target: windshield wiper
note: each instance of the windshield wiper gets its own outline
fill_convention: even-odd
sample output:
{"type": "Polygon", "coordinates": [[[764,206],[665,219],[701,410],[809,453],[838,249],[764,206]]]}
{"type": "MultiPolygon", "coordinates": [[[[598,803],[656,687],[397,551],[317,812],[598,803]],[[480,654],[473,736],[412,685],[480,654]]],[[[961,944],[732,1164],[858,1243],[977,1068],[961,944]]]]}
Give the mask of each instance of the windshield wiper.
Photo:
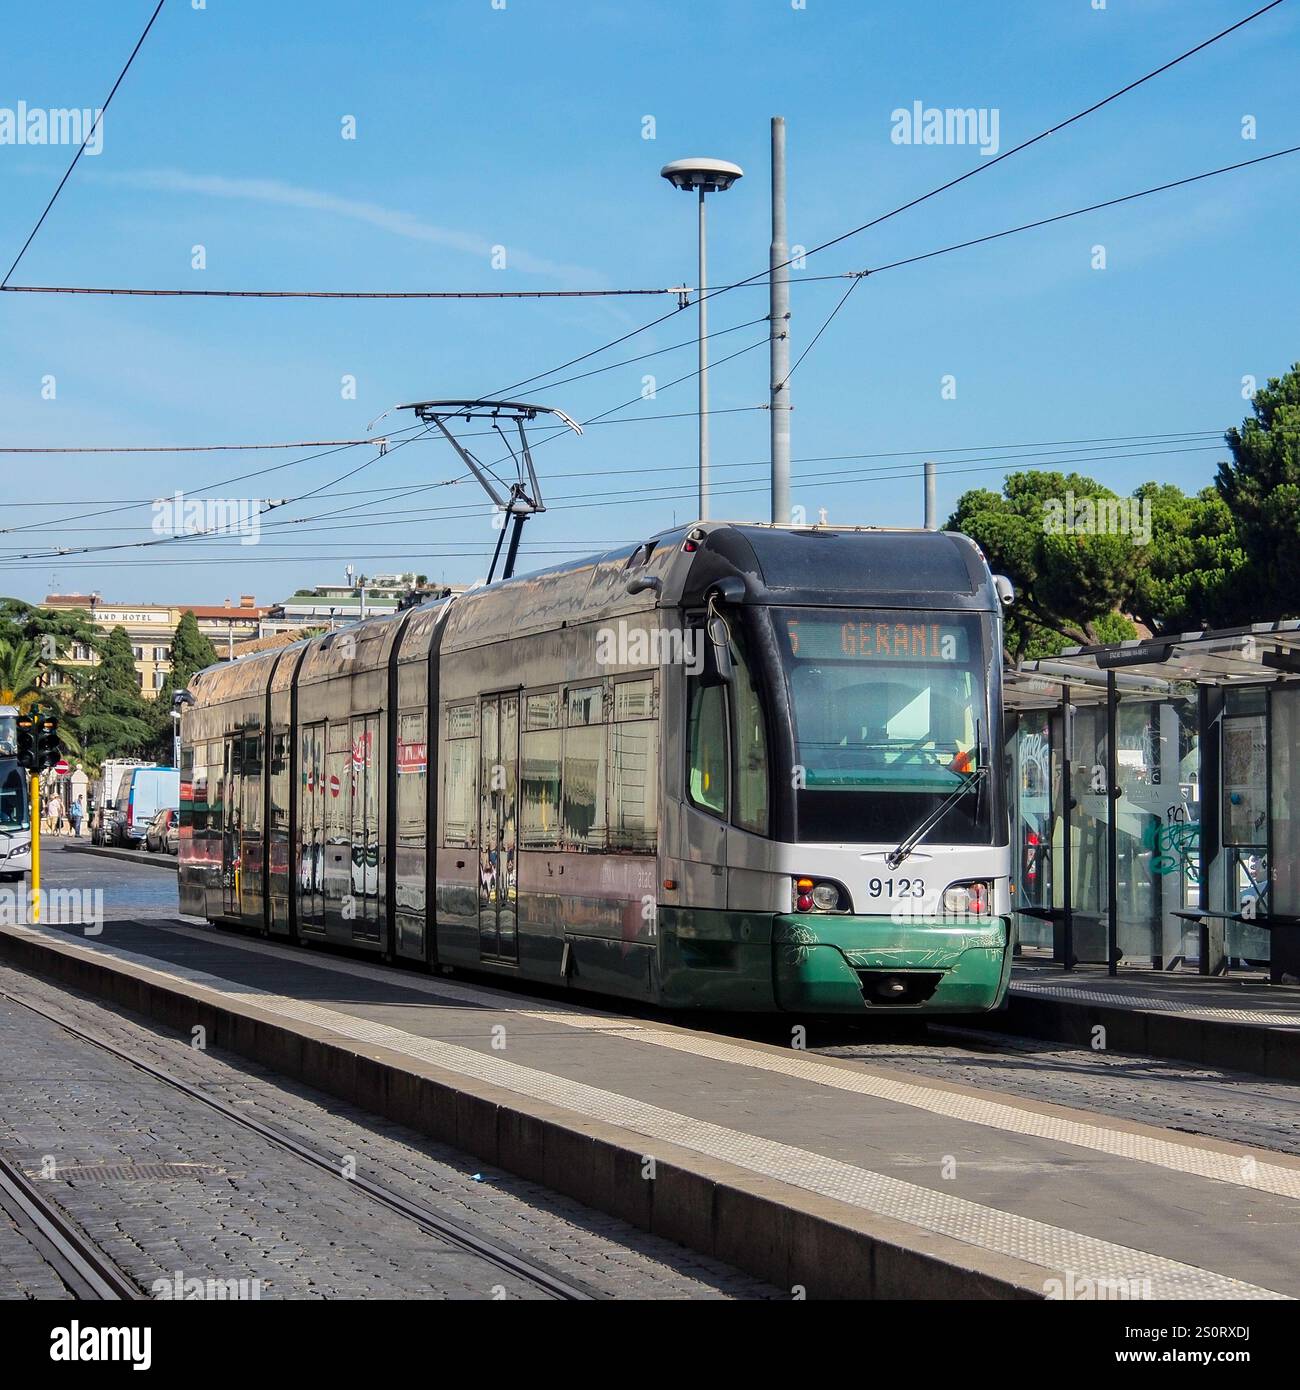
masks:
{"type": "Polygon", "coordinates": [[[978,765],[932,812],[921,821],[899,845],[885,857],[887,868],[895,870],[908,858],[922,838],[939,822],[951,807],[983,782],[988,770],[983,754],[982,727],[977,719],[976,724],[976,754],[978,765]]]}

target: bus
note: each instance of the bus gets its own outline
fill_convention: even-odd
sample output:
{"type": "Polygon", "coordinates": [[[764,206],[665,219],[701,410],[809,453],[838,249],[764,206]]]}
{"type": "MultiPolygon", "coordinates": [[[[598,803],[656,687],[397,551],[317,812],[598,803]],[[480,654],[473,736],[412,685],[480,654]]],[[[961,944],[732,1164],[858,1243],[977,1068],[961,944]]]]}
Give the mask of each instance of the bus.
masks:
{"type": "Polygon", "coordinates": [[[383,959],[561,985],[679,1008],[838,1015],[979,1014],[1001,1006],[1012,962],[1010,828],[1001,764],[1002,606],[1011,595],[972,540],[952,532],[712,523],[677,528],[630,546],[418,606],[200,672],[190,683],[181,720],[180,911],[287,940],[328,942],[383,959]]]}
{"type": "Polygon", "coordinates": [[[32,831],[28,774],[17,761],[17,721],[20,711],[14,706],[0,704],[0,881],[20,880],[31,868],[32,831]]]}

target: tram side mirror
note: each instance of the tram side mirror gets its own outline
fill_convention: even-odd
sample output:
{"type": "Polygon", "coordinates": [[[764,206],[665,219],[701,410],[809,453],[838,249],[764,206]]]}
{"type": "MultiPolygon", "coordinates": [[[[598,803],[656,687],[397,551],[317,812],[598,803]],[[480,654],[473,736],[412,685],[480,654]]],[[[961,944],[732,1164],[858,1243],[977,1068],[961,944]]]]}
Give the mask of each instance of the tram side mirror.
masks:
{"type": "Polygon", "coordinates": [[[625,586],[626,592],[630,595],[635,595],[650,589],[657,594],[662,593],[663,585],[663,579],[656,575],[637,575],[628,579],[625,586]]]}
{"type": "Polygon", "coordinates": [[[734,675],[734,665],[731,656],[729,634],[725,621],[715,613],[707,618],[702,632],[697,631],[697,636],[702,637],[703,657],[699,678],[700,685],[707,687],[730,684],[734,675]]]}
{"type": "Polygon", "coordinates": [[[1003,575],[993,575],[993,582],[998,597],[1003,607],[1011,607],[1015,601],[1015,589],[1009,578],[1003,575]]]}

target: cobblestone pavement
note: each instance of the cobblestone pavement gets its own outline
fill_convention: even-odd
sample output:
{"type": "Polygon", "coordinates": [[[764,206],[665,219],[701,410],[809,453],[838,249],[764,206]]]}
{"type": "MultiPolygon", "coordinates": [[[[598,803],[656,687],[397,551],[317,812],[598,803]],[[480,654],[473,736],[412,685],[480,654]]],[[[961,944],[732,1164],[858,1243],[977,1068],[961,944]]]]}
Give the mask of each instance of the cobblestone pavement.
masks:
{"type": "Polygon", "coordinates": [[[1063,1105],[1182,1132],[1293,1154],[1300,1154],[1300,1086],[1192,1063],[1120,1053],[1103,1052],[932,1024],[927,1039],[902,1041],[875,1040],[817,1047],[816,1054],[847,1058],[1031,1100],[1063,1105]]]}
{"type": "MultiPolygon", "coordinates": [[[[544,1292],[476,1256],[448,1245],[351,1188],[173,1088],[1,998],[0,1149],[34,1178],[54,1167],[49,1191],[87,1234],[148,1292],[159,1279],[259,1280],[262,1298],[542,1298],[544,1292]],[[106,1171],[110,1166],[186,1165],[144,1175],[106,1171]]],[[[187,1040],[61,989],[0,966],[0,989],[88,1028],[189,1083],[210,1088],[224,1100],[358,1172],[605,1297],[636,1299],[772,1299],[788,1296],[756,1280],[403,1129],[280,1078],[238,1057],[191,1049],[187,1040]]],[[[19,1232],[0,1218],[0,1298],[59,1297],[61,1286],[19,1232]]]]}

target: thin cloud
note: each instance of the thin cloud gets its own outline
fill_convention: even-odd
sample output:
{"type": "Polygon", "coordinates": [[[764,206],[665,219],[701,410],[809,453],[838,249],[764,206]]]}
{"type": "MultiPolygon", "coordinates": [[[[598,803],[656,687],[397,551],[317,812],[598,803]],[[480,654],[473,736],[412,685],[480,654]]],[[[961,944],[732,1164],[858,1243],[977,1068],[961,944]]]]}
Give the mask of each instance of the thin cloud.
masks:
{"type": "MultiPolygon", "coordinates": [[[[494,243],[484,236],[430,223],[414,215],[370,201],[349,198],[272,179],[247,179],[191,174],[176,170],[150,170],[124,173],[96,173],[95,179],[150,191],[206,196],[289,208],[346,218],[407,239],[430,243],[489,262],[494,243]]],[[[603,277],[589,268],[556,263],[504,242],[510,268],[567,282],[603,282],[603,277]]]]}

